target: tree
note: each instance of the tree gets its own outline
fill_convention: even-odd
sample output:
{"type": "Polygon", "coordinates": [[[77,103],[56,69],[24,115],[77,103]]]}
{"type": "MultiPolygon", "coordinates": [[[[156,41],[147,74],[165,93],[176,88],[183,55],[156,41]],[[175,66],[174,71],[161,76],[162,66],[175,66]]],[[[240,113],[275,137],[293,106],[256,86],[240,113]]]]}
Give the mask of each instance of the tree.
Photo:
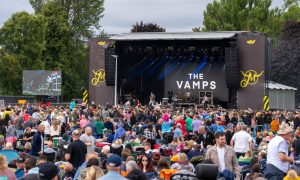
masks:
{"type": "Polygon", "coordinates": [[[49,67],[57,67],[57,65],[61,65],[63,72],[63,97],[65,101],[76,97],[81,97],[81,87],[88,87],[88,47],[87,43],[89,38],[96,34],[94,32],[101,30],[100,21],[103,16],[104,8],[104,0],[29,0],[37,15],[38,14],[43,14],[47,20],[51,22],[48,26],[49,33],[46,37],[47,44],[49,43],[44,54],[49,67]],[[51,40],[55,35],[58,41],[64,44],[58,44],[56,45],[64,49],[60,51],[60,60],[55,61],[55,57],[54,50],[59,47],[55,48],[55,39],[51,40]],[[51,10],[60,12],[58,24],[55,23],[55,18],[54,14],[50,12],[51,10]],[[57,25],[62,23],[68,29],[61,28],[57,29],[57,25]],[[54,3],[59,9],[47,6],[50,3],[54,3]],[[66,36],[64,39],[62,31],[64,31],[66,30],[66,36]],[[45,15],[45,6],[49,9],[45,15]],[[50,33],[54,31],[59,34],[50,33]],[[66,42],[67,38],[70,40],[66,42]],[[47,18],[48,16],[53,18],[47,18]],[[64,50],[66,50],[64,54],[64,50]]]}
{"type": "Polygon", "coordinates": [[[1,66],[0,75],[0,84],[2,84],[0,91],[1,94],[12,95],[17,95],[21,94],[22,86],[22,70],[30,70],[43,69],[45,65],[42,59],[42,54],[44,47],[46,25],[44,17],[39,15],[31,15],[25,12],[22,12],[13,14],[11,18],[5,22],[3,26],[0,30],[0,68],[1,66]]]}
{"type": "Polygon", "coordinates": [[[43,16],[37,15],[31,15],[26,12],[22,12],[11,15],[12,16],[4,25],[0,30],[0,44],[5,52],[9,55],[12,55],[20,62],[22,69],[41,69],[45,66],[42,60],[42,52],[44,48],[44,40],[45,36],[46,24],[43,16]]]}
{"type": "Polygon", "coordinates": [[[1,94],[12,95],[20,94],[21,93],[22,77],[21,65],[17,59],[17,58],[4,52],[4,50],[0,48],[0,68],[1,66],[0,75],[0,82],[1,86],[0,87],[0,92],[1,94]]]}
{"type": "MultiPolygon", "coordinates": [[[[300,89],[300,71],[299,73],[300,65],[300,43],[299,38],[300,40],[300,22],[288,21],[285,25],[282,35],[276,48],[274,48],[272,56],[272,80],[276,82],[291,86],[300,89]]],[[[299,105],[300,99],[300,92],[296,90],[296,101],[299,105]]]]}
{"type": "Polygon", "coordinates": [[[47,70],[62,70],[63,81],[62,82],[62,93],[63,99],[69,100],[80,95],[80,89],[82,86],[82,80],[77,72],[80,69],[85,69],[86,67],[74,66],[74,59],[76,48],[75,49],[74,44],[73,34],[70,26],[68,22],[68,15],[63,8],[56,2],[48,2],[41,9],[39,14],[43,15],[47,24],[47,28],[45,36],[45,48],[43,52],[43,58],[45,62],[47,70]]]}
{"type": "Polygon", "coordinates": [[[36,13],[40,12],[43,6],[49,2],[54,2],[59,4],[64,10],[68,17],[68,21],[71,29],[74,34],[73,36],[76,40],[85,41],[94,34],[95,30],[100,30],[101,27],[99,22],[103,16],[104,8],[104,0],[30,0],[30,3],[34,9],[36,13]]]}
{"type": "Polygon", "coordinates": [[[193,31],[256,31],[268,33],[273,40],[277,39],[282,31],[283,23],[288,19],[300,18],[293,15],[300,12],[299,7],[298,0],[285,0],[284,5],[280,8],[277,7],[273,9],[271,8],[272,0],[214,0],[213,2],[208,4],[204,14],[203,28],[194,28],[193,31]],[[290,14],[287,17],[286,14],[290,14]]]}
{"type": "Polygon", "coordinates": [[[136,22],[136,24],[132,26],[131,32],[164,32],[167,30],[164,28],[159,26],[159,25],[152,23],[143,23],[143,21],[139,22],[141,23],[136,22]]]}

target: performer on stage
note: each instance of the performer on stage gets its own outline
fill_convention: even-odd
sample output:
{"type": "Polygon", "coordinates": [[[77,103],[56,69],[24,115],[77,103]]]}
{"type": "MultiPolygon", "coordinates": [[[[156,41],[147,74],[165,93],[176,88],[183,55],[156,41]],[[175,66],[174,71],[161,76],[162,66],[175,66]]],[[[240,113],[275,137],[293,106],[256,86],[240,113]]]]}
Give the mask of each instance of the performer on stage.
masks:
{"type": "Polygon", "coordinates": [[[154,101],[155,103],[155,95],[152,91],[150,95],[150,101],[154,101]]]}
{"type": "Polygon", "coordinates": [[[149,107],[152,108],[155,106],[155,95],[152,91],[151,93],[150,96],[149,100],[150,99],[149,103],[149,107]]]}
{"type": "Polygon", "coordinates": [[[203,101],[204,107],[205,108],[207,108],[208,107],[209,99],[205,94],[203,101]]]}

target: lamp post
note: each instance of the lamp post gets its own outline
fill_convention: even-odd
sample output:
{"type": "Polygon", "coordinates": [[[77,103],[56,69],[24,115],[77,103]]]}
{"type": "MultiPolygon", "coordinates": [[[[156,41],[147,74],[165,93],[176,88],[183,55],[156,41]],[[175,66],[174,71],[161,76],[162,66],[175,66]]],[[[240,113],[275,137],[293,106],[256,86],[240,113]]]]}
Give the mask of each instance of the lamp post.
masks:
{"type": "Polygon", "coordinates": [[[116,63],[115,68],[115,85],[114,100],[114,104],[116,108],[117,106],[117,72],[118,68],[117,70],[118,59],[118,55],[110,55],[115,58],[116,63]]]}

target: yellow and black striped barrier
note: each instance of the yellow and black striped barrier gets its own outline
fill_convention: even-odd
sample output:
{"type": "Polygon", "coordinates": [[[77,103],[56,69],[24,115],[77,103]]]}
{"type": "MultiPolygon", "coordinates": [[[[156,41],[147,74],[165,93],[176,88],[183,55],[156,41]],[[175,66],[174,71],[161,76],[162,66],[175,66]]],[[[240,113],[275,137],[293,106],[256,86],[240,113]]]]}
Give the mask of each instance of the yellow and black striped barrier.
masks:
{"type": "Polygon", "coordinates": [[[82,99],[85,104],[88,104],[88,95],[89,95],[87,90],[84,90],[83,94],[83,98],[82,99]]]}
{"type": "Polygon", "coordinates": [[[268,96],[264,96],[263,101],[264,103],[263,108],[265,111],[269,111],[270,107],[269,104],[270,98],[268,96]]]}

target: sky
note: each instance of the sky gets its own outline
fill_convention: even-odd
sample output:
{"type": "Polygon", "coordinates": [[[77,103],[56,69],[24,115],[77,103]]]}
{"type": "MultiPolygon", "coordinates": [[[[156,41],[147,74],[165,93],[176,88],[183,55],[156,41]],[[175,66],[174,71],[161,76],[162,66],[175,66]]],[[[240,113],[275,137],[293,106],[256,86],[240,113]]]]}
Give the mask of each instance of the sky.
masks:
{"type": "MultiPolygon", "coordinates": [[[[104,5],[105,9],[104,13],[104,17],[100,23],[107,34],[116,34],[130,32],[131,26],[139,21],[156,23],[165,28],[167,32],[188,32],[192,31],[192,28],[202,26],[203,18],[203,12],[208,4],[214,0],[106,0],[104,5]]],[[[34,13],[28,0],[0,0],[1,4],[0,9],[0,28],[8,18],[14,13],[22,11],[26,11],[30,13],[34,13]]],[[[280,6],[284,0],[272,0],[274,1],[272,6],[280,6]]]]}

